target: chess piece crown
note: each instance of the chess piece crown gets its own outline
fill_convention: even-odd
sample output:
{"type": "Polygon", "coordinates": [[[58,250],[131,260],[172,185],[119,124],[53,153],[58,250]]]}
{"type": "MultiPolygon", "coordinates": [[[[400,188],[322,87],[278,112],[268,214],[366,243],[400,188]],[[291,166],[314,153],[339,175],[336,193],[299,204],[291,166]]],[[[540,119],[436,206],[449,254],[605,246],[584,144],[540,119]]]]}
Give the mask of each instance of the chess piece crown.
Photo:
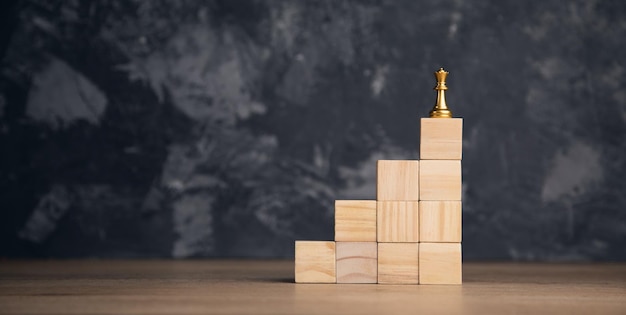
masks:
{"type": "Polygon", "coordinates": [[[429,116],[432,118],[452,118],[452,112],[448,109],[445,98],[445,92],[448,88],[446,85],[446,77],[450,73],[441,68],[434,73],[437,80],[437,86],[433,89],[437,91],[437,101],[435,107],[430,111],[429,116]]]}

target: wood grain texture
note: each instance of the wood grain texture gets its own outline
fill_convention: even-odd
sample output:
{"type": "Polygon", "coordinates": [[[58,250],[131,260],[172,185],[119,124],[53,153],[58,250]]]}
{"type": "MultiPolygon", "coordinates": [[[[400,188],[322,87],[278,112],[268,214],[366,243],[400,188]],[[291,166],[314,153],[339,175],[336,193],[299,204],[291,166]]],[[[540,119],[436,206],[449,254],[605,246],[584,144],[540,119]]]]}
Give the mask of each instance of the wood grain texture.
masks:
{"type": "Polygon", "coordinates": [[[336,255],[337,261],[336,265],[337,271],[337,283],[377,283],[377,253],[378,251],[376,242],[336,242],[336,255]]]}
{"type": "Polygon", "coordinates": [[[67,315],[116,314],[120,315],[137,314],[332,314],[340,313],[361,314],[556,314],[626,314],[626,264],[494,263],[480,263],[464,262],[463,267],[464,285],[441,286],[431,285],[407,286],[360,284],[294,284],[294,260],[197,260],[158,260],[132,261],[126,260],[0,261],[0,314],[62,314],[67,315]]]}
{"type": "Polygon", "coordinates": [[[376,212],[377,202],[374,200],[335,200],[335,241],[358,242],[372,242],[376,241],[376,212]]]}
{"type": "Polygon", "coordinates": [[[462,205],[461,201],[420,201],[419,206],[420,242],[461,242],[462,234],[462,205]]]}
{"type": "Polygon", "coordinates": [[[460,243],[420,243],[419,254],[420,273],[419,278],[420,284],[462,284],[462,256],[460,243]]]}
{"type": "Polygon", "coordinates": [[[336,283],[336,249],[335,242],[327,241],[295,241],[295,281],[299,283],[336,283]]]}
{"type": "Polygon", "coordinates": [[[419,161],[415,160],[379,160],[377,163],[377,200],[397,200],[401,201],[414,200],[419,200],[419,161]]]}
{"type": "Polygon", "coordinates": [[[378,283],[383,284],[418,284],[419,277],[418,243],[378,243],[378,283]]]}
{"type": "Polygon", "coordinates": [[[420,160],[462,160],[463,122],[463,118],[421,118],[420,145],[420,160]]]}
{"type": "Polygon", "coordinates": [[[449,160],[420,160],[420,172],[419,176],[420,180],[420,200],[461,200],[462,194],[462,176],[461,161],[449,160]]]}
{"type": "Polygon", "coordinates": [[[415,201],[378,201],[377,206],[377,242],[419,242],[419,202],[415,201]]]}

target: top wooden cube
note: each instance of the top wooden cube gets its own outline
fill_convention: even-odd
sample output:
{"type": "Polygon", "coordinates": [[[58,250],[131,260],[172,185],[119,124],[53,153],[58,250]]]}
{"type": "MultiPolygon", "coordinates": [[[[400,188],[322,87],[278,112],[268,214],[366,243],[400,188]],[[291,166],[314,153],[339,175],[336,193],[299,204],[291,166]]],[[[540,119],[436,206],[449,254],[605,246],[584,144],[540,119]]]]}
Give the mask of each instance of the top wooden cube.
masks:
{"type": "Polygon", "coordinates": [[[463,118],[421,118],[421,125],[420,154],[420,160],[462,160],[462,142],[463,138],[462,134],[463,118]]]}

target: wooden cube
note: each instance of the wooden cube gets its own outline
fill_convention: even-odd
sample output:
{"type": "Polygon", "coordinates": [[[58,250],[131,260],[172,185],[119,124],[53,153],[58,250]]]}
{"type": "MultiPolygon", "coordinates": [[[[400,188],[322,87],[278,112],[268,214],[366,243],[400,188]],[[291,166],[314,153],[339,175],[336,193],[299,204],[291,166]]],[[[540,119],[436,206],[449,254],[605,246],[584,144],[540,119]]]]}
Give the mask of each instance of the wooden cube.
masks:
{"type": "Polygon", "coordinates": [[[385,284],[419,284],[419,262],[418,258],[419,252],[419,243],[378,243],[378,283],[385,284]]]}
{"type": "Polygon", "coordinates": [[[378,201],[377,206],[377,242],[419,242],[419,201],[378,201]]]}
{"type": "Polygon", "coordinates": [[[419,233],[421,242],[442,242],[457,243],[461,242],[462,232],[462,208],[461,201],[419,201],[419,233]]]}
{"type": "Polygon", "coordinates": [[[336,263],[335,242],[329,241],[295,241],[295,283],[336,283],[336,270],[335,265],[336,263]]]}
{"type": "Polygon", "coordinates": [[[401,201],[412,200],[419,200],[419,161],[415,160],[379,160],[377,163],[377,200],[397,200],[401,201]]]}
{"type": "Polygon", "coordinates": [[[420,270],[419,279],[420,284],[462,284],[462,256],[460,243],[420,243],[419,250],[419,266],[420,270]]]}
{"type": "Polygon", "coordinates": [[[358,242],[376,242],[376,211],[377,204],[375,200],[335,200],[335,241],[358,242]]]}
{"type": "Polygon", "coordinates": [[[462,134],[463,118],[421,118],[420,149],[420,160],[462,160],[462,134]]]}
{"type": "Polygon", "coordinates": [[[462,194],[462,173],[460,160],[421,160],[420,165],[419,177],[420,179],[420,193],[419,191],[420,200],[461,200],[462,194]]]}
{"type": "Polygon", "coordinates": [[[337,283],[377,283],[377,255],[378,251],[376,242],[336,242],[336,265],[337,283]]]}

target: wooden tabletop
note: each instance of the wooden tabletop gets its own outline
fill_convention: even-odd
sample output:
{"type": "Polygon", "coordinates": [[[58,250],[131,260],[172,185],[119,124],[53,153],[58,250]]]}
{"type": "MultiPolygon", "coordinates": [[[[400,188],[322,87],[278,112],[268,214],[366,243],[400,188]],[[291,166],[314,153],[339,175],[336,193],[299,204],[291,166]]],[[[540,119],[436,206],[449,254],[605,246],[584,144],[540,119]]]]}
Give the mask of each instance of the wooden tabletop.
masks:
{"type": "Polygon", "coordinates": [[[464,263],[464,285],[429,285],[411,286],[395,285],[297,284],[293,283],[293,261],[234,261],[212,260],[170,261],[0,261],[0,314],[261,314],[415,314],[419,311],[426,311],[430,314],[626,314],[626,264],[552,264],[464,263]]]}

